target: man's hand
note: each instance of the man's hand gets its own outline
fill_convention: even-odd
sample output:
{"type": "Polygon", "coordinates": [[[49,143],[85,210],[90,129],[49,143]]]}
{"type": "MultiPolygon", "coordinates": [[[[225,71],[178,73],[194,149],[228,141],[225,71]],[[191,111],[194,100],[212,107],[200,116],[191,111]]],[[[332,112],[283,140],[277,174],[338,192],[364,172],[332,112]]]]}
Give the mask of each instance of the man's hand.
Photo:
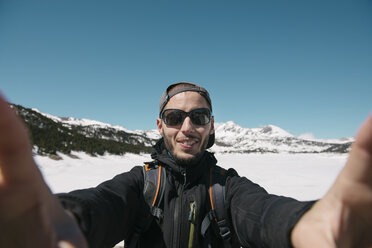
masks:
{"type": "Polygon", "coordinates": [[[348,161],[331,188],[324,197],[319,201],[302,217],[293,230],[291,236],[292,244],[296,247],[356,247],[360,248],[365,247],[372,247],[372,114],[369,119],[363,124],[358,133],[356,139],[352,147],[348,161]]]}
{"type": "Polygon", "coordinates": [[[32,157],[31,146],[29,142],[28,133],[22,122],[16,115],[7,102],[0,96],[0,247],[38,247],[42,248],[57,247],[87,247],[86,242],[84,238],[72,216],[68,215],[53,195],[44,181],[41,174],[32,157]]]}

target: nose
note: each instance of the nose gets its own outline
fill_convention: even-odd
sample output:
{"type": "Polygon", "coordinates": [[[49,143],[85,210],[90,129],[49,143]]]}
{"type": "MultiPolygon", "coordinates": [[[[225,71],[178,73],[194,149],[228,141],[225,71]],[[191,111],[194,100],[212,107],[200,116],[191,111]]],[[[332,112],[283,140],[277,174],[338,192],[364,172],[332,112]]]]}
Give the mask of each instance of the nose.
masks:
{"type": "Polygon", "coordinates": [[[184,120],[182,125],[180,131],[185,132],[193,132],[194,130],[194,126],[189,116],[187,116],[184,120]]]}

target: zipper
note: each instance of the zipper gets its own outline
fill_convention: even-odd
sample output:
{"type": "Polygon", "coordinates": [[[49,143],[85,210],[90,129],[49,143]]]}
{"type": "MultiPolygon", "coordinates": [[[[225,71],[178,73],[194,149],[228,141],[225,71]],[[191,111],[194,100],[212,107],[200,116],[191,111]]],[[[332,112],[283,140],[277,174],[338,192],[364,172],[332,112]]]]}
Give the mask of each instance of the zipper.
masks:
{"type": "Polygon", "coordinates": [[[191,202],[190,203],[190,208],[189,217],[188,219],[190,223],[189,239],[188,246],[190,248],[192,248],[193,244],[195,224],[195,219],[196,205],[195,201],[191,202]]]}

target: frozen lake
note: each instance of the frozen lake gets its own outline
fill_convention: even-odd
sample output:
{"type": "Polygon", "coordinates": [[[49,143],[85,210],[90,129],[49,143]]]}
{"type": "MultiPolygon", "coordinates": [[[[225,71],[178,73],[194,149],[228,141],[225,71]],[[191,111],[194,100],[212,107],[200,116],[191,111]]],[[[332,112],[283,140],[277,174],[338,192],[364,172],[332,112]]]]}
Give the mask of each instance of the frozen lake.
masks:
{"type": "MultiPolygon", "coordinates": [[[[310,200],[322,197],[330,186],[345,163],[347,158],[347,154],[234,154],[215,154],[219,165],[225,168],[234,167],[242,177],[244,176],[256,183],[260,184],[269,192],[275,194],[289,196],[301,200],[310,200]]],[[[62,192],[67,192],[76,189],[89,187],[93,187],[103,181],[110,179],[117,174],[130,170],[134,165],[142,165],[143,162],[151,160],[149,155],[138,155],[130,154],[123,156],[108,155],[99,157],[92,157],[83,153],[74,153],[79,159],[74,158],[64,155],[59,155],[64,159],[56,161],[46,157],[36,156],[35,159],[39,165],[48,184],[55,193],[62,192]]]]}

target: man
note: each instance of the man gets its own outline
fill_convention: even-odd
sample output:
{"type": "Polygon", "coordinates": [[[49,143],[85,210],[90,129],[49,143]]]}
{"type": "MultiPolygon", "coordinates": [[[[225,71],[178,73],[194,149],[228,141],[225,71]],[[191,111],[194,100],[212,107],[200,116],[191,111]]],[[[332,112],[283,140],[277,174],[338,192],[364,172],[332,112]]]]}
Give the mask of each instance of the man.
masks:
{"type": "MultiPolygon", "coordinates": [[[[222,242],[212,229],[207,230],[205,238],[201,234],[202,219],[209,209],[207,191],[203,178],[209,169],[216,166],[214,155],[204,150],[214,144],[214,119],[211,114],[212,106],[208,92],[202,87],[187,82],[168,86],[160,101],[160,115],[157,121],[159,131],[163,138],[154,146],[152,158],[167,169],[167,179],[162,207],[164,215],[162,220],[153,221],[147,230],[138,230],[138,223],[148,212],[142,192],[144,181],[141,167],[135,167],[129,172],[124,173],[96,187],[53,196],[43,180],[32,158],[30,146],[25,128],[3,99],[0,103],[0,166],[2,174],[0,182],[0,247],[88,247],[110,247],[124,238],[130,245],[141,247],[211,247],[222,247],[222,242]],[[195,205],[195,228],[192,235],[189,227],[190,203],[195,205]],[[133,238],[140,232],[139,238],[133,238]]],[[[296,247],[372,247],[372,140],[372,116],[362,126],[353,145],[348,162],[327,194],[315,204],[267,194],[265,190],[245,178],[239,177],[233,169],[227,170],[225,206],[232,233],[230,241],[231,247],[288,247],[292,245],[296,247]]]]}

